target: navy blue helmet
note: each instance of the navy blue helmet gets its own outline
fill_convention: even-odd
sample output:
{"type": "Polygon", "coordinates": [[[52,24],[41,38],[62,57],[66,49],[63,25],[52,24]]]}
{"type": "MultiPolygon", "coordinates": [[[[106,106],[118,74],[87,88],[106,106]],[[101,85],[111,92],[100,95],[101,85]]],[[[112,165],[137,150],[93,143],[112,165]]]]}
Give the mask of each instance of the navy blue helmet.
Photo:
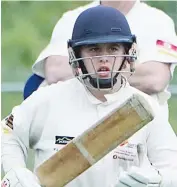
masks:
{"type": "MultiPolygon", "coordinates": [[[[118,70],[116,76],[112,77],[112,79],[106,80],[94,79],[89,75],[81,58],[80,58],[78,50],[79,50],[81,46],[96,44],[115,43],[120,43],[126,45],[126,54],[124,60],[128,60],[130,62],[134,62],[136,58],[136,50],[133,50],[133,53],[129,54],[129,52],[133,45],[136,41],[136,37],[132,34],[128,23],[125,17],[121,12],[114,8],[101,5],[95,7],[87,9],[80,14],[77,19],[74,26],[72,37],[68,42],[68,47],[70,62],[70,64],[72,67],[76,77],[82,76],[83,79],[89,78],[90,82],[94,88],[109,88],[113,86],[116,82],[116,78],[121,69],[118,70]],[[78,72],[78,68],[81,68],[82,72],[82,75],[78,72]]],[[[131,69],[130,71],[133,71],[133,67],[131,69]]],[[[123,62],[121,67],[123,67],[123,62]]],[[[131,68],[133,66],[131,63],[131,68]]]]}

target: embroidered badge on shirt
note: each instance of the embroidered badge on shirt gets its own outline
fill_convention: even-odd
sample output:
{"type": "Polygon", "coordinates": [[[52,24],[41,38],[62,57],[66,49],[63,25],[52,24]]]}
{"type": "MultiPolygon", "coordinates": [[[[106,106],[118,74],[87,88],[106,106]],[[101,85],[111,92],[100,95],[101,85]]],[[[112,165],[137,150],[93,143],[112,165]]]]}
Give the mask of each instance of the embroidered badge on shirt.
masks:
{"type": "Polygon", "coordinates": [[[11,114],[5,119],[6,123],[5,124],[12,129],[13,129],[13,122],[14,116],[11,114]]]}
{"type": "Polygon", "coordinates": [[[175,46],[175,45],[161,40],[157,40],[156,43],[157,49],[159,53],[171,56],[177,58],[177,46],[175,46]]]}

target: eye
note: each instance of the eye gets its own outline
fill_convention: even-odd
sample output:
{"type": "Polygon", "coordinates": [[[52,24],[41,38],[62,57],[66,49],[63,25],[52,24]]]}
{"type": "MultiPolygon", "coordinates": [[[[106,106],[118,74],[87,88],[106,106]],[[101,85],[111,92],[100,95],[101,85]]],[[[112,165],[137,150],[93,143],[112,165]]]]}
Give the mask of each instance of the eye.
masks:
{"type": "Polygon", "coordinates": [[[119,51],[119,47],[115,46],[113,46],[109,49],[113,52],[119,51]]]}
{"type": "Polygon", "coordinates": [[[96,52],[100,49],[97,47],[90,47],[89,50],[91,52],[96,52]]]}

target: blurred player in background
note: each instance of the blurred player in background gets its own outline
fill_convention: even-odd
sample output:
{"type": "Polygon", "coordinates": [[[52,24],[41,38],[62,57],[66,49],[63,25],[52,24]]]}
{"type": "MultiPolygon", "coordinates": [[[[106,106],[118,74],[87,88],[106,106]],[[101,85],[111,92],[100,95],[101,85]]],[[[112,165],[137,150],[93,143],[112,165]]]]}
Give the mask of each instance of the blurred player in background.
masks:
{"type": "MultiPolygon", "coordinates": [[[[168,119],[168,106],[167,101],[171,95],[167,90],[168,85],[172,77],[175,66],[172,62],[177,62],[177,48],[174,47],[177,45],[177,37],[175,33],[174,23],[170,17],[160,10],[149,6],[138,0],[133,1],[102,1],[101,4],[114,7],[123,13],[126,17],[133,33],[137,36],[138,52],[139,53],[138,58],[139,59],[136,63],[136,71],[130,78],[128,75],[128,80],[130,85],[156,98],[161,105],[162,115],[165,119],[168,119]]],[[[37,89],[42,82],[43,82],[42,86],[66,80],[73,77],[71,69],[67,63],[68,59],[66,42],[71,36],[74,23],[79,14],[87,8],[97,6],[101,2],[97,1],[95,1],[87,5],[65,13],[56,25],[53,31],[51,40],[49,44],[41,53],[32,68],[34,75],[28,80],[24,90],[24,98],[28,97],[33,91],[37,89]],[[45,77],[45,81],[43,81],[45,77]]]]}
{"type": "Polygon", "coordinates": [[[108,115],[111,111],[119,106],[134,94],[138,94],[142,98],[154,115],[154,120],[135,134],[126,142],[118,147],[85,172],[65,186],[72,187],[138,187],[177,187],[177,139],[169,123],[161,118],[161,111],[159,114],[159,106],[156,100],[129,85],[123,74],[125,70],[131,74],[134,70],[134,65],[136,58],[136,37],[132,34],[127,21],[124,15],[116,9],[100,5],[96,7],[88,9],[81,13],[76,22],[73,30],[72,39],[68,41],[69,63],[76,78],[42,88],[33,94],[20,105],[14,108],[11,115],[7,119],[5,124],[2,129],[2,148],[1,157],[4,170],[6,174],[2,182],[3,187],[8,185],[12,187],[41,187],[35,174],[26,169],[26,161],[28,149],[31,148],[35,150],[35,169],[59,150],[66,146],[55,141],[56,137],[67,137],[71,139],[79,135],[102,118],[108,115]],[[129,64],[130,69],[125,67],[129,64]]]}

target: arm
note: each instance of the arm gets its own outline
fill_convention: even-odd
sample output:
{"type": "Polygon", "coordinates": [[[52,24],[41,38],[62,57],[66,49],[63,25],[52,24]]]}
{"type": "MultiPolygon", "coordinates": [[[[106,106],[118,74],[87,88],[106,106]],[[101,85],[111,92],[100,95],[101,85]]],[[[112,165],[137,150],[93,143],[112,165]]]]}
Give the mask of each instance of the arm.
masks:
{"type": "Polygon", "coordinates": [[[69,11],[63,14],[63,15],[54,27],[49,45],[41,52],[38,58],[35,63],[32,67],[33,73],[34,73],[43,77],[45,77],[44,72],[44,65],[45,63],[49,63],[56,62],[58,65],[57,71],[58,71],[56,78],[60,81],[66,80],[74,76],[73,75],[70,65],[69,67],[69,63],[68,58],[67,41],[70,37],[71,38],[74,25],[75,22],[80,13],[84,11],[86,9],[90,7],[97,6],[99,2],[93,2],[85,6],[81,7],[80,7],[71,11],[69,11]]]}
{"type": "MultiPolygon", "coordinates": [[[[159,52],[159,45],[157,45],[157,40],[161,40],[175,45],[177,44],[177,37],[175,32],[174,25],[173,21],[165,14],[155,9],[151,16],[156,15],[154,22],[147,23],[146,28],[147,32],[141,33],[141,35],[137,35],[137,41],[139,49],[138,50],[138,58],[139,62],[136,62],[135,75],[131,76],[129,81],[132,86],[148,94],[154,94],[163,91],[168,85],[170,80],[173,75],[174,65],[170,64],[173,62],[177,62],[177,59],[173,57],[168,54],[163,54],[159,52]],[[154,29],[148,29],[152,28],[152,24],[154,29]],[[166,27],[163,26],[165,23],[166,27]]],[[[169,49],[169,53],[171,52],[169,49]]]]}
{"type": "Polygon", "coordinates": [[[67,45],[67,40],[72,37],[71,36],[75,21],[79,14],[79,12],[85,10],[82,8],[78,11],[76,8],[75,10],[66,12],[57,23],[54,28],[50,42],[46,48],[41,52],[38,58],[32,68],[33,73],[34,73],[41,76],[42,77],[46,77],[45,74],[45,64],[51,64],[57,62],[55,63],[58,64],[57,72],[58,70],[58,81],[61,81],[67,79],[66,77],[70,77],[72,75],[72,71],[70,67],[69,66],[68,56],[67,45]]]}
{"type": "Polygon", "coordinates": [[[128,79],[131,86],[132,86],[150,95],[156,93],[160,92],[164,90],[168,84],[171,78],[170,65],[170,64],[161,63],[161,62],[150,61],[141,64],[137,64],[136,67],[135,73],[128,79]]]}
{"type": "MultiPolygon", "coordinates": [[[[45,92],[44,94],[39,91],[31,95],[29,98],[22,102],[22,104],[16,107],[15,106],[13,110],[9,117],[7,117],[5,121],[1,123],[2,132],[1,153],[1,157],[2,163],[5,173],[6,173],[12,169],[26,167],[26,161],[28,150],[30,147],[30,143],[32,142],[33,138],[30,133],[33,127],[33,122],[35,122],[36,116],[36,112],[39,111],[38,108],[41,104],[42,101],[45,96],[45,92]]],[[[43,88],[39,89],[42,91],[43,88]]]]}
{"type": "MultiPolygon", "coordinates": [[[[4,187],[8,186],[13,187],[17,187],[15,186],[22,187],[29,187],[31,186],[36,187],[40,187],[39,182],[37,178],[31,171],[26,168],[26,164],[28,147],[29,147],[27,142],[25,141],[29,138],[28,137],[28,133],[24,133],[29,131],[26,129],[22,135],[21,139],[14,131],[15,125],[16,126],[14,122],[14,118],[13,114],[10,114],[6,119],[1,122],[1,133],[2,131],[1,138],[2,141],[1,146],[1,161],[5,174],[1,182],[1,186],[4,187]],[[23,136],[27,137],[27,138],[24,138],[23,136]]],[[[14,110],[18,110],[16,106],[12,113],[16,113],[14,110]]],[[[23,124],[26,125],[28,124],[23,124]]]]}
{"type": "MultiPolygon", "coordinates": [[[[131,186],[129,187],[137,186],[142,187],[147,186],[151,186],[150,184],[154,184],[152,186],[161,187],[177,187],[177,164],[176,160],[177,156],[177,140],[176,136],[167,120],[163,120],[163,116],[159,115],[159,107],[156,102],[146,95],[144,95],[149,101],[150,106],[152,107],[155,113],[155,117],[153,121],[146,126],[143,130],[138,132],[142,140],[138,141],[142,146],[138,147],[137,145],[137,150],[139,161],[139,166],[135,165],[131,167],[127,170],[123,170],[120,174],[117,185],[114,187],[126,187],[131,186]]],[[[123,161],[119,162],[122,166],[126,166],[127,164],[131,166],[128,162],[123,160],[123,161]]],[[[133,155],[131,151],[125,151],[130,153],[130,155],[133,155]]],[[[131,163],[132,165],[134,161],[132,158],[131,163]]],[[[122,151],[120,157],[122,157],[122,151]]],[[[136,143],[136,137],[135,140],[136,143]]],[[[126,158],[128,157],[123,157],[126,158]]]]}
{"type": "MultiPolygon", "coordinates": [[[[36,115],[40,108],[45,108],[42,105],[45,94],[38,91],[33,94],[20,105],[14,108],[11,113],[6,119],[1,122],[2,136],[1,149],[1,160],[2,164],[5,174],[4,178],[2,179],[1,186],[22,187],[40,187],[39,182],[37,178],[31,171],[26,168],[26,162],[28,150],[35,142],[36,138],[31,131],[39,129],[38,125],[35,129],[34,126],[36,119],[36,115]]],[[[43,124],[42,119],[40,115],[41,120],[39,121],[43,124]]],[[[39,122],[36,124],[40,124],[39,122]]]]}
{"type": "Polygon", "coordinates": [[[66,56],[54,55],[56,56],[51,56],[46,59],[45,68],[45,78],[48,84],[56,83],[56,82],[60,81],[64,81],[69,79],[73,77],[73,73],[71,68],[69,64],[69,60],[67,56],[66,56]]]}
{"type": "Polygon", "coordinates": [[[161,187],[173,187],[177,186],[177,177],[176,179],[177,173],[177,161],[176,163],[177,155],[177,139],[175,134],[172,128],[168,122],[164,120],[163,121],[163,116],[159,115],[154,121],[154,122],[149,125],[148,130],[147,143],[148,153],[148,157],[153,166],[158,169],[162,177],[162,180],[161,187]]]}
{"type": "MultiPolygon", "coordinates": [[[[26,164],[27,154],[29,146],[27,143],[28,131],[28,125],[24,123],[25,130],[22,135],[22,139],[21,140],[15,131],[14,128],[16,129],[16,114],[15,110],[17,111],[19,107],[16,107],[12,112],[5,120],[5,121],[1,123],[2,133],[1,138],[2,136],[1,149],[1,155],[2,165],[5,173],[6,173],[12,169],[19,168],[26,168],[26,164]],[[14,116],[15,114],[15,118],[14,120],[14,116]],[[12,122],[7,122],[10,121],[12,122]]],[[[22,115],[21,113],[21,117],[23,118],[22,115]]]]}

